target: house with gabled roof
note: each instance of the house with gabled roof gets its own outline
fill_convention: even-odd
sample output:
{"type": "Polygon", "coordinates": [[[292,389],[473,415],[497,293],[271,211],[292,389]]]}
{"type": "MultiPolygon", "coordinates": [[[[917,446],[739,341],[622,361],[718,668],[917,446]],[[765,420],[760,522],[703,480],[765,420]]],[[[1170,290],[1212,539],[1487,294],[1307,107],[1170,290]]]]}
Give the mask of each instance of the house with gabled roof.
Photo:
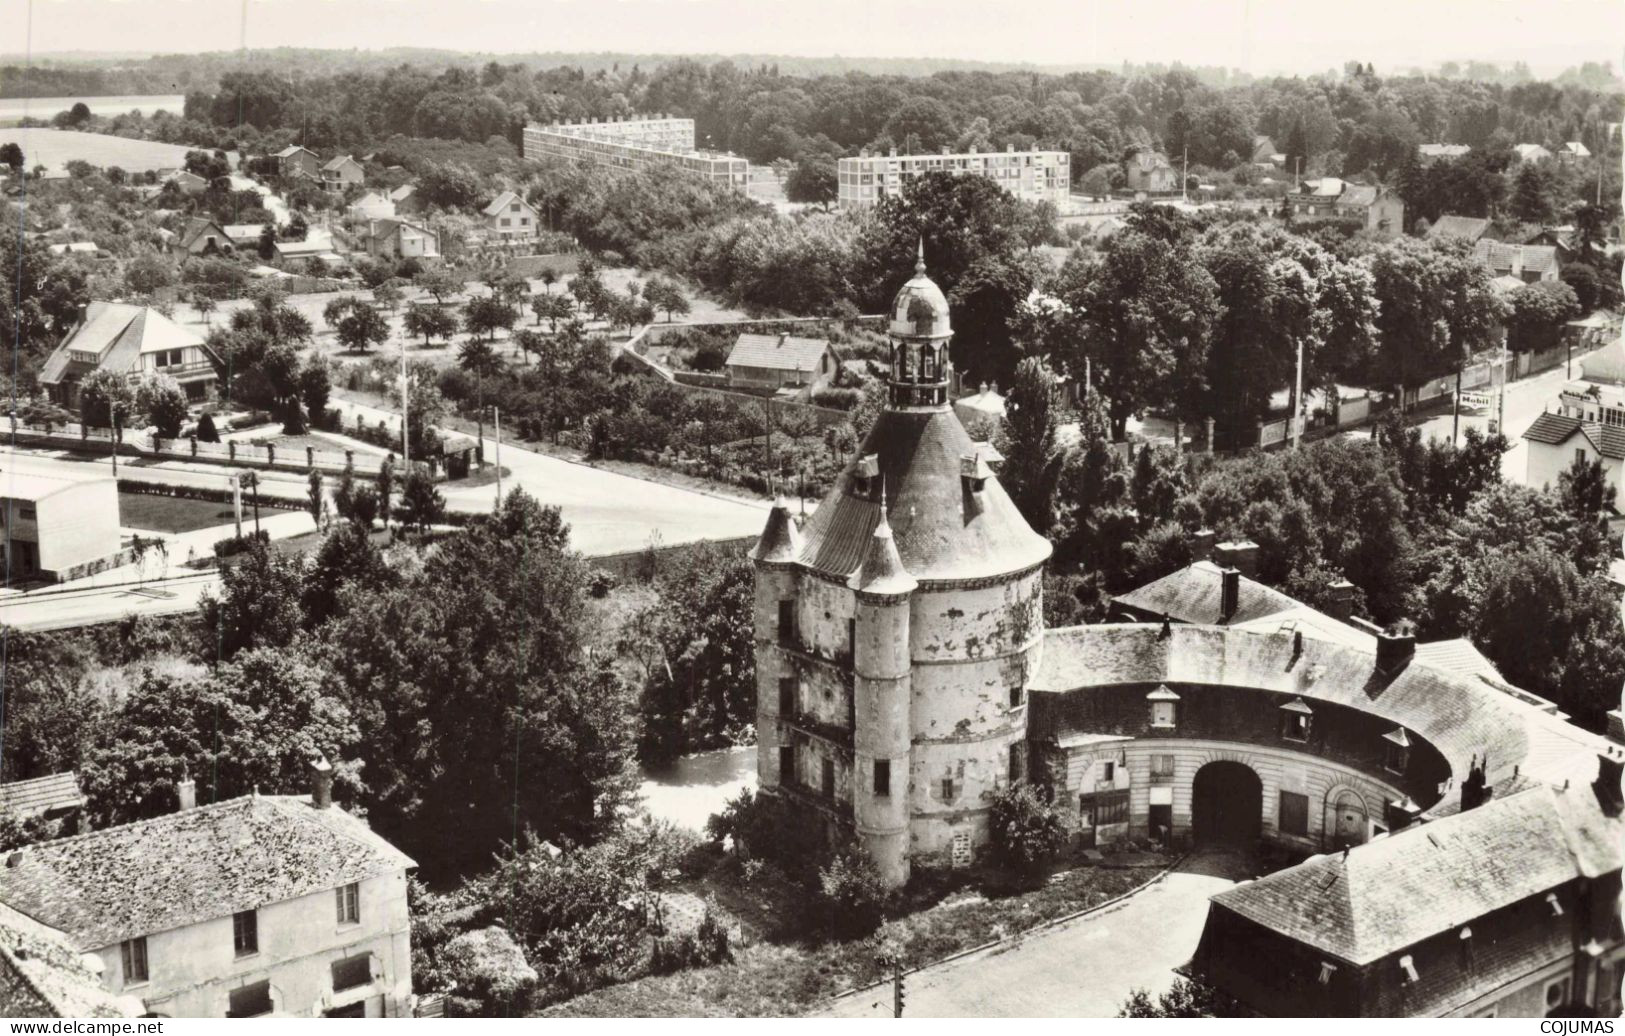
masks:
{"type": "Polygon", "coordinates": [[[191,779],[176,782],[176,812],[12,851],[0,871],[0,904],[62,933],[75,951],[99,958],[106,993],[139,998],[148,1013],[172,1017],[409,1017],[413,1006],[407,876],[416,863],[332,800],[332,767],[320,758],[312,767],[309,795],[250,795],[199,806],[191,779]]]}
{"type": "Polygon", "coordinates": [[[401,185],[388,192],[388,199],[394,205],[396,213],[403,215],[421,212],[423,207],[423,201],[414,185],[409,183],[401,185]]]}
{"type": "Polygon", "coordinates": [[[98,961],[93,962],[78,952],[65,934],[0,903],[0,1015],[9,1018],[135,1018],[147,1013],[139,998],[111,994],[103,985],[98,961]]]}
{"type": "Polygon", "coordinates": [[[725,363],[725,371],[730,383],[741,387],[782,389],[810,387],[833,376],[839,364],[839,357],[827,340],[788,335],[742,333],[736,341],[725,363]]]}
{"type": "Polygon", "coordinates": [[[298,145],[291,145],[275,154],[279,175],[288,179],[302,177],[320,181],[322,164],[315,152],[298,145]]]}
{"type": "Polygon", "coordinates": [[[1153,193],[1165,193],[1178,190],[1179,186],[1178,174],[1164,154],[1153,149],[1145,148],[1136,152],[1125,164],[1125,173],[1128,188],[1136,192],[1153,193]]]}
{"type": "Polygon", "coordinates": [[[374,190],[367,192],[347,207],[346,212],[352,217],[371,220],[395,217],[396,207],[387,192],[374,190]]]}
{"type": "Polygon", "coordinates": [[[1625,428],[1617,424],[1585,419],[1568,414],[1547,412],[1540,414],[1521,437],[1527,445],[1526,485],[1557,488],[1562,473],[1580,459],[1600,462],[1607,478],[1614,488],[1613,506],[1618,511],[1625,511],[1625,428]]]}
{"type": "Polygon", "coordinates": [[[350,155],[342,155],[331,160],[321,167],[320,175],[324,189],[331,191],[341,191],[350,186],[359,186],[365,182],[364,167],[350,155]]]}
{"type": "Polygon", "coordinates": [[[220,252],[229,252],[234,250],[235,246],[230,236],[222,225],[204,217],[189,217],[179,235],[179,246],[193,255],[210,255],[220,252]]]}
{"type": "Polygon", "coordinates": [[[489,203],[482,211],[488,237],[498,243],[518,243],[533,240],[540,231],[538,212],[516,192],[511,191],[504,191],[489,203]]]}
{"type": "Polygon", "coordinates": [[[398,218],[389,218],[370,221],[364,245],[368,254],[374,257],[386,256],[394,258],[435,258],[440,256],[439,236],[436,232],[417,223],[398,218]]]}
{"type": "Polygon", "coordinates": [[[1318,179],[1302,181],[1297,190],[1287,195],[1292,221],[1309,223],[1333,220],[1358,224],[1361,229],[1387,236],[1401,234],[1404,228],[1404,204],[1395,192],[1380,185],[1365,185],[1334,177],[1323,177],[1318,179]]]}
{"type": "Polygon", "coordinates": [[[1512,276],[1526,283],[1536,283],[1542,281],[1555,281],[1559,279],[1561,263],[1556,246],[1548,245],[1507,243],[1481,238],[1474,244],[1474,254],[1490,269],[1492,277],[1512,276]]]}
{"type": "Polygon", "coordinates": [[[54,404],[75,410],[79,406],[79,384],[94,370],[109,370],[133,379],[162,373],[174,379],[192,401],[214,398],[220,362],[195,330],[177,324],[151,307],[100,301],[89,303],[81,320],[46,360],[38,378],[54,404]]]}
{"type": "Polygon", "coordinates": [[[1471,151],[1471,147],[1463,144],[1435,143],[1426,143],[1417,145],[1417,156],[1424,166],[1440,159],[1454,160],[1464,157],[1471,151]]]}
{"type": "Polygon", "coordinates": [[[0,812],[22,819],[38,817],[55,820],[67,820],[76,816],[86,803],[86,797],[80,787],[77,772],[70,771],[29,779],[0,783],[0,812]]]}
{"type": "Polygon", "coordinates": [[[180,169],[173,172],[164,178],[165,184],[173,184],[181,192],[188,195],[202,194],[208,187],[208,181],[203,177],[184,169],[180,169]]]}

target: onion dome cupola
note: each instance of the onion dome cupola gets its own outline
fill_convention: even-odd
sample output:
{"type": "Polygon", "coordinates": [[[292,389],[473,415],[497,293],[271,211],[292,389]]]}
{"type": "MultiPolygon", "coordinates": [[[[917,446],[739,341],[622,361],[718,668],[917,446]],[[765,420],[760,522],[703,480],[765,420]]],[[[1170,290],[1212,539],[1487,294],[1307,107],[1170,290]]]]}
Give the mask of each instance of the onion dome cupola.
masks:
{"type": "Polygon", "coordinates": [[[800,533],[791,514],[787,501],[781,495],[776,498],[761,536],[750,555],[753,560],[765,562],[794,562],[802,549],[800,533]]]}
{"type": "Polygon", "coordinates": [[[948,344],[952,336],[948,303],[942,291],[926,273],[922,238],[918,247],[914,276],[902,286],[892,304],[888,333],[891,343],[891,373],[889,381],[889,403],[892,408],[931,408],[947,406],[952,367],[948,344]]]}
{"type": "Polygon", "coordinates": [[[878,519],[861,565],[849,579],[848,586],[854,590],[873,595],[899,596],[911,593],[917,586],[917,581],[908,573],[899,553],[887,518],[883,492],[878,519]]]}

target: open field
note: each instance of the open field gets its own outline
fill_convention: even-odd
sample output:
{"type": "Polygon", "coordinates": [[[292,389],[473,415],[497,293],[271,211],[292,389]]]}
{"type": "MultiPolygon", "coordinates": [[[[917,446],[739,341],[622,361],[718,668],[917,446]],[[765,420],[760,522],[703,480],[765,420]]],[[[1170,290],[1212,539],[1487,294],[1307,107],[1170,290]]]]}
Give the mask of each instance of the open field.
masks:
{"type": "Polygon", "coordinates": [[[82,160],[96,167],[118,166],[129,172],[181,168],[189,147],[99,134],[41,128],[0,128],[0,143],[17,142],[23,150],[27,170],[42,165],[53,169],[62,168],[70,160],[82,160]]]}
{"type": "Polygon", "coordinates": [[[161,109],[179,115],[184,107],[184,95],[122,95],[91,97],[9,98],[0,98],[0,125],[11,125],[24,118],[48,120],[60,112],[70,110],[75,103],[83,102],[94,116],[112,117],[136,110],[149,115],[161,109]]]}

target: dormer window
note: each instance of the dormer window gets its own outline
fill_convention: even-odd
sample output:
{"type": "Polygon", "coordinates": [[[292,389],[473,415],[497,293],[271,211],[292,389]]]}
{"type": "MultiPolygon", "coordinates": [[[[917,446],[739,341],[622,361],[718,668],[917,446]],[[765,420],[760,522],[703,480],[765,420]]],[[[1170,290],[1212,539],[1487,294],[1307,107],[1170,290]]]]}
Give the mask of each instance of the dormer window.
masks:
{"type": "Polygon", "coordinates": [[[879,476],[878,455],[870,454],[861,458],[854,467],[853,474],[853,488],[856,494],[863,497],[867,497],[873,495],[875,484],[879,476]]]}
{"type": "Polygon", "coordinates": [[[961,474],[965,488],[974,493],[979,493],[983,491],[987,481],[993,474],[991,469],[981,454],[977,453],[961,457],[961,474]]]}
{"type": "Polygon", "coordinates": [[[1297,742],[1307,742],[1310,736],[1313,714],[1309,706],[1300,698],[1295,698],[1280,709],[1280,736],[1285,740],[1297,742]]]}
{"type": "Polygon", "coordinates": [[[1407,768],[1411,744],[1404,728],[1400,727],[1389,733],[1384,735],[1385,751],[1384,765],[1387,770],[1396,774],[1404,774],[1407,768]]]}
{"type": "Polygon", "coordinates": [[[1177,708],[1180,696],[1165,685],[1159,685],[1154,691],[1147,695],[1150,715],[1150,724],[1153,728],[1171,730],[1177,726],[1177,708]]]}

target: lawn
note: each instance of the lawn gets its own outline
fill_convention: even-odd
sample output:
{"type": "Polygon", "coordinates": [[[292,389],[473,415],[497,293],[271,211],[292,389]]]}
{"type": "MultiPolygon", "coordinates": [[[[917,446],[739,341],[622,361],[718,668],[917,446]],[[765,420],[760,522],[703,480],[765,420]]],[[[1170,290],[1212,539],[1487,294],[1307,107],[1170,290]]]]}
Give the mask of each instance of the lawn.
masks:
{"type": "MultiPolygon", "coordinates": [[[[977,870],[921,877],[878,935],[850,941],[801,942],[781,936],[737,948],[734,963],[639,979],[601,989],[547,1009],[545,1015],[588,1017],[714,1017],[799,1015],[817,1010],[838,993],[879,982],[884,976],[875,958],[882,936],[899,947],[907,967],[914,968],[1097,905],[1128,892],[1157,876],[1171,862],[1145,853],[1100,865],[1075,866],[1020,885],[998,872],[977,870]]],[[[792,884],[771,879],[767,870],[746,884],[730,860],[697,881],[691,891],[713,898],[724,912],[760,931],[767,918],[792,916],[798,891],[792,884]]]]}
{"type": "MultiPolygon", "coordinates": [[[[181,533],[234,523],[234,513],[231,504],[170,496],[122,492],[118,494],[121,526],[150,532],[181,533]]],[[[283,509],[268,507],[262,497],[260,505],[262,515],[267,512],[275,513],[283,509]]],[[[251,509],[245,500],[245,521],[251,517],[251,509]]]]}

